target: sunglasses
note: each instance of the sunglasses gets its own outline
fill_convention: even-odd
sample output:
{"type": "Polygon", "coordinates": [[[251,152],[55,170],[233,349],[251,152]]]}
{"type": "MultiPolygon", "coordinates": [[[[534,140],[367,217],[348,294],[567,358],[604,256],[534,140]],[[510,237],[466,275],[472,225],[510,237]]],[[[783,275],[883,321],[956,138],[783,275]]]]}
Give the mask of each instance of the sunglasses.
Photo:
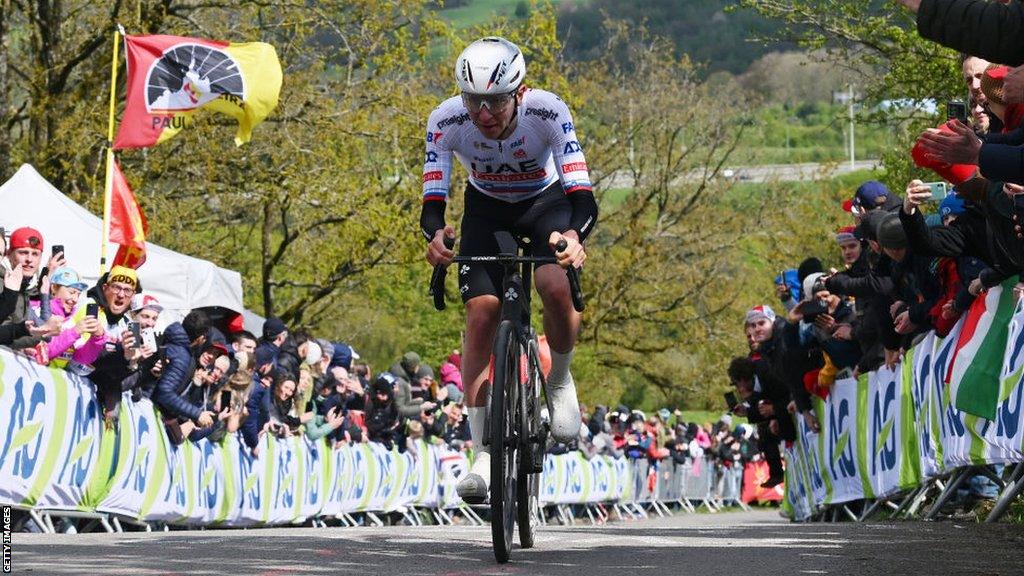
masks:
{"type": "Polygon", "coordinates": [[[508,93],[492,95],[483,95],[471,94],[463,92],[462,97],[463,103],[470,112],[477,113],[485,106],[492,114],[504,109],[514,99],[516,92],[513,91],[508,93]]]}

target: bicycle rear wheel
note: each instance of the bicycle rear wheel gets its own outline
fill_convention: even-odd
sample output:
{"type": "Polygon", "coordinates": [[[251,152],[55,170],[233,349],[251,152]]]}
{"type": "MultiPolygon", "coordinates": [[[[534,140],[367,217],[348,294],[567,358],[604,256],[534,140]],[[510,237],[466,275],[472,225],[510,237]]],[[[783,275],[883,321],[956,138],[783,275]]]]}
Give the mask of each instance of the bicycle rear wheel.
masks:
{"type": "Polygon", "coordinates": [[[519,466],[518,434],[519,422],[518,374],[520,348],[510,321],[503,321],[499,326],[495,340],[494,349],[495,364],[490,396],[490,424],[491,478],[490,491],[492,544],[496,560],[500,563],[508,562],[511,552],[516,516],[516,495],[519,466]]]}

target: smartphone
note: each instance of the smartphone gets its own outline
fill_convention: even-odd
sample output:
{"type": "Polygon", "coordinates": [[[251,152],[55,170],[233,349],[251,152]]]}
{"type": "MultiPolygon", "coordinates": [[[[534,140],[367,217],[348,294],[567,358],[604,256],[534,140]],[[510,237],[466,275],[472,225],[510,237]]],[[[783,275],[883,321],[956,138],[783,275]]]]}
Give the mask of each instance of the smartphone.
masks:
{"type": "Polygon", "coordinates": [[[958,100],[952,100],[947,102],[946,106],[947,120],[958,119],[962,124],[967,124],[967,105],[964,101],[958,100]]]}
{"type": "Polygon", "coordinates": [[[55,256],[60,253],[64,252],[64,246],[62,245],[53,245],[52,248],[52,255],[55,256]]]}
{"type": "Polygon", "coordinates": [[[156,350],[157,346],[155,330],[152,328],[145,328],[140,331],[141,333],[142,346],[147,348],[151,350],[156,350]]]}
{"type": "Polygon", "coordinates": [[[734,409],[737,406],[738,402],[736,395],[732,392],[725,392],[724,396],[726,403],[730,411],[734,409]]]}
{"type": "Polygon", "coordinates": [[[948,194],[948,184],[945,182],[931,182],[923,184],[929,186],[931,194],[931,197],[929,201],[941,202],[948,194]]]}
{"type": "Polygon", "coordinates": [[[228,390],[222,390],[220,394],[220,401],[219,406],[221,411],[222,411],[231,406],[231,392],[228,390]]]}
{"type": "Polygon", "coordinates": [[[89,317],[98,318],[99,307],[97,303],[90,303],[86,305],[86,316],[89,317]]]}
{"type": "Polygon", "coordinates": [[[134,339],[133,348],[141,348],[142,344],[141,332],[140,331],[140,326],[138,322],[129,322],[129,329],[130,329],[134,339]]]}

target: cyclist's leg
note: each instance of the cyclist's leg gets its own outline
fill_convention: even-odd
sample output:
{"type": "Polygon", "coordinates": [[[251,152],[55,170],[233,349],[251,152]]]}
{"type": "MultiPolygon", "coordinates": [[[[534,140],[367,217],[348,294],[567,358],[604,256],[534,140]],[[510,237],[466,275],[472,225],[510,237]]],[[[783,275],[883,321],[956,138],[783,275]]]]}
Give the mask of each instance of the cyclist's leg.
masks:
{"type": "MultiPolygon", "coordinates": [[[[500,301],[498,297],[501,288],[502,268],[494,264],[459,264],[458,272],[460,293],[466,306],[466,327],[462,361],[462,371],[468,420],[476,458],[470,472],[457,487],[459,495],[469,503],[480,503],[487,497],[490,472],[489,448],[482,444],[487,435],[486,425],[487,391],[486,381],[494,337],[500,316],[500,301]]],[[[487,198],[471,187],[466,188],[466,210],[463,218],[459,254],[468,256],[497,254],[498,248],[493,233],[504,225],[497,217],[508,213],[508,208],[493,204],[494,200],[487,198]]]]}
{"type": "MultiPolygon", "coordinates": [[[[552,436],[558,441],[568,443],[579,436],[581,422],[575,386],[569,369],[580,324],[580,314],[573,309],[567,276],[562,268],[553,264],[538,266],[535,271],[535,284],[544,306],[544,331],[551,349],[551,369],[547,377],[547,390],[553,412],[550,416],[552,436]]],[[[563,232],[568,229],[571,215],[571,207],[560,185],[556,184],[547,189],[520,222],[530,228],[529,234],[535,257],[555,256],[547,242],[552,231],[563,232]]]]}

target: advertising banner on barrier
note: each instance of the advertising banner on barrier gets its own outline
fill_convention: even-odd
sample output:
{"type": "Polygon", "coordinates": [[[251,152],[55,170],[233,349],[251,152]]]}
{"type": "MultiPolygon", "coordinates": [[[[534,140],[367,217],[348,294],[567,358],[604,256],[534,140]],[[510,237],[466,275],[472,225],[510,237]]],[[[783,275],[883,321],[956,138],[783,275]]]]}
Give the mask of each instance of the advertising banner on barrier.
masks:
{"type": "Polygon", "coordinates": [[[0,476],[0,503],[68,510],[87,509],[86,494],[94,475],[99,474],[97,464],[100,452],[102,420],[91,384],[62,371],[39,366],[30,360],[2,349],[0,353],[0,476]]]}
{"type": "MultiPolygon", "coordinates": [[[[867,497],[883,497],[898,491],[900,487],[902,460],[899,456],[901,444],[899,437],[905,432],[902,425],[903,371],[899,363],[893,371],[883,366],[868,375],[865,402],[859,401],[856,406],[858,413],[859,442],[863,448],[859,453],[863,456],[858,464],[862,472],[862,479],[868,480],[864,490],[867,497]]],[[[858,387],[863,389],[863,382],[858,382],[858,387]]]]}
{"type": "Polygon", "coordinates": [[[867,396],[859,393],[867,388],[866,375],[862,375],[862,379],[858,381],[851,378],[837,380],[824,406],[824,418],[820,420],[822,432],[818,435],[824,474],[828,477],[826,484],[828,491],[826,502],[830,504],[839,503],[864,498],[864,485],[858,465],[857,451],[861,449],[857,430],[858,418],[858,400],[867,396]]]}

